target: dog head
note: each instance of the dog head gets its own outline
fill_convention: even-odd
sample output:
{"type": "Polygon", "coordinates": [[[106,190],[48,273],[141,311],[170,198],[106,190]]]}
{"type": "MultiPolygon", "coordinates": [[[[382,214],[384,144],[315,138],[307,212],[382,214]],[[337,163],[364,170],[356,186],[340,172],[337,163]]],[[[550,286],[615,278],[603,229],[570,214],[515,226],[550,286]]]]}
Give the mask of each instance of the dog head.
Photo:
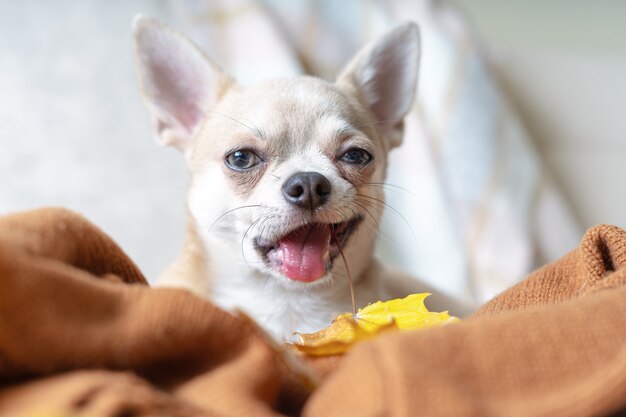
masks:
{"type": "Polygon", "coordinates": [[[384,205],[383,186],[389,150],[401,143],[403,131],[402,120],[412,105],[415,96],[419,57],[419,34],[415,23],[404,24],[363,48],[346,67],[334,83],[311,77],[271,80],[254,87],[244,87],[230,77],[189,40],[160,22],[145,18],[137,18],[134,25],[138,69],[143,94],[151,114],[159,143],[176,147],[184,152],[191,176],[188,205],[199,234],[205,242],[213,242],[213,248],[240,254],[248,266],[288,285],[301,285],[332,281],[332,276],[344,273],[340,253],[342,249],[354,277],[360,276],[372,254],[384,205]]]}

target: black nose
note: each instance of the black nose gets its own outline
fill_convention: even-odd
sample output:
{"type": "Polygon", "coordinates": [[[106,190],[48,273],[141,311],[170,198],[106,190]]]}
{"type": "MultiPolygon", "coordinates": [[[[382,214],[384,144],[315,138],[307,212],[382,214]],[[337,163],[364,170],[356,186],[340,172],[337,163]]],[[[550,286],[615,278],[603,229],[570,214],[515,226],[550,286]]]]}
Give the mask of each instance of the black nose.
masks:
{"type": "Polygon", "coordinates": [[[329,200],[331,192],[331,184],[326,177],[316,172],[301,172],[295,174],[286,180],[282,187],[282,192],[285,199],[290,203],[305,209],[313,210],[323,205],[329,200]]]}

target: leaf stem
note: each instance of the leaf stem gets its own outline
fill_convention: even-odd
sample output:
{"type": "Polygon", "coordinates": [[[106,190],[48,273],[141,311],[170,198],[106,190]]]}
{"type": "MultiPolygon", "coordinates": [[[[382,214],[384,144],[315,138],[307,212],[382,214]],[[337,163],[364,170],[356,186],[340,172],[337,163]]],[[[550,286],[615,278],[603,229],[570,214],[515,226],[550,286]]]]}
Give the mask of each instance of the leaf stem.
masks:
{"type": "Polygon", "coordinates": [[[332,237],[339,250],[341,256],[343,260],[348,280],[351,298],[352,306],[353,317],[356,317],[357,313],[355,297],[354,285],[348,264],[340,243],[335,234],[334,229],[332,232],[332,237]]]}

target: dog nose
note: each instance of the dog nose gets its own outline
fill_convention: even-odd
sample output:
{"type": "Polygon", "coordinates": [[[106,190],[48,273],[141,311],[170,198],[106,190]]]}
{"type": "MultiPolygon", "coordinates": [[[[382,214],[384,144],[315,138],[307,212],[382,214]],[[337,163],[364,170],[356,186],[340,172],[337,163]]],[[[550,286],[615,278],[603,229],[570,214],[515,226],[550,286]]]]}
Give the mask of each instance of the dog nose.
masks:
{"type": "Polygon", "coordinates": [[[282,192],[285,199],[290,203],[299,207],[313,210],[323,205],[329,200],[331,193],[331,184],[326,177],[316,172],[301,172],[295,174],[286,180],[282,187],[282,192]]]}

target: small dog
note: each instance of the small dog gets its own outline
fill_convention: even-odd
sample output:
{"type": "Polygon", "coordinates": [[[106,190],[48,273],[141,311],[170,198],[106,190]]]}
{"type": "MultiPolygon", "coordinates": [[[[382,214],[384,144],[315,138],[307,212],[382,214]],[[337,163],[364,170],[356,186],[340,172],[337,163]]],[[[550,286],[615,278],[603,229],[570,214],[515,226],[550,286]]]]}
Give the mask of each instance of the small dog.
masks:
{"type": "Polygon", "coordinates": [[[191,178],[187,203],[189,215],[185,245],[177,261],[162,276],[159,284],[185,287],[227,309],[243,309],[280,340],[296,332],[312,332],[328,325],[335,315],[352,310],[347,267],[353,279],[356,298],[360,305],[426,288],[417,286],[410,288],[402,274],[386,270],[372,257],[384,203],[384,185],[388,151],[402,143],[404,117],[414,102],[420,51],[419,31],[415,23],[406,23],[366,46],[349,63],[334,83],[307,76],[273,80],[251,89],[238,84],[185,37],[159,21],[138,16],[133,23],[140,85],[160,144],[174,146],[184,153],[191,178]]]}

